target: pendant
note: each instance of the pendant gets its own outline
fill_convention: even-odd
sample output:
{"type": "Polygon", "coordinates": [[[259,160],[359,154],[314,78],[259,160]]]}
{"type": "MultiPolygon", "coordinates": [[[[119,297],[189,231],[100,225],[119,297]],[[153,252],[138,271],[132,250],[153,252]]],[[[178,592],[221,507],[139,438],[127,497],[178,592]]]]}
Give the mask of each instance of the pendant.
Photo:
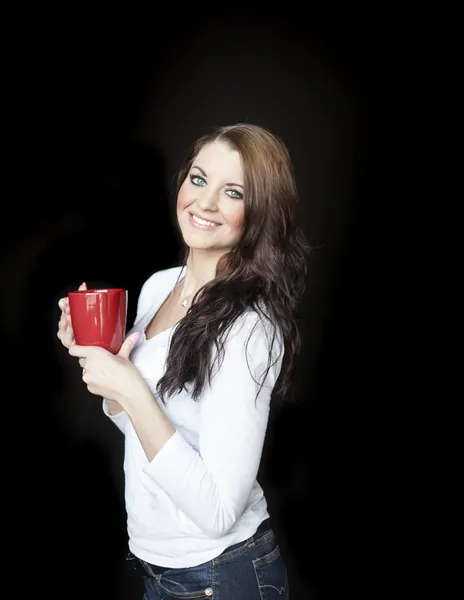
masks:
{"type": "Polygon", "coordinates": [[[188,300],[186,299],[184,299],[181,304],[182,304],[183,307],[187,307],[188,305],[188,300]]]}

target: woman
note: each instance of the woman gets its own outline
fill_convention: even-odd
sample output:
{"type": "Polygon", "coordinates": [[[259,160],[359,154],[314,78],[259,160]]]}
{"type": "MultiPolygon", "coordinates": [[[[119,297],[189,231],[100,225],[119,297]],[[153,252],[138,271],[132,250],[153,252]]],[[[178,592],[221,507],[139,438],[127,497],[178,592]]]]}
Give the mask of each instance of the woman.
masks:
{"type": "Polygon", "coordinates": [[[138,299],[136,319],[117,357],[100,348],[75,345],[67,299],[58,301],[63,313],[59,323],[58,337],[80,363],[89,392],[103,397],[103,411],[125,435],[125,493],[130,559],[143,566],[145,575],[145,600],[219,597],[223,600],[287,599],[289,592],[287,573],[270,521],[266,500],[257,478],[270,407],[271,395],[288,391],[300,342],[295,313],[304,289],[307,244],[296,219],[298,197],[290,156],[283,142],[270,131],[250,123],[220,127],[196,141],[178,176],[177,221],[187,250],[184,265],[153,273],[143,285],[138,299]]]}

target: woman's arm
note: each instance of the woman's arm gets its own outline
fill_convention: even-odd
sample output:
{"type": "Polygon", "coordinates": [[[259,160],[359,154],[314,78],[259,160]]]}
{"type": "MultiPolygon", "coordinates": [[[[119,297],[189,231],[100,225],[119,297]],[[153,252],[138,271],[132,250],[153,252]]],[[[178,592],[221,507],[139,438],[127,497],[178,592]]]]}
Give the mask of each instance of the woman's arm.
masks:
{"type": "Polygon", "coordinates": [[[147,397],[130,408],[126,408],[149,461],[144,471],[160,485],[182,511],[210,537],[220,537],[231,528],[244,510],[257,476],[268,421],[271,393],[280,371],[281,359],[281,346],[276,342],[277,362],[270,370],[265,383],[255,401],[259,386],[255,381],[259,381],[268,364],[270,345],[269,334],[263,324],[259,323],[251,338],[248,349],[245,348],[248,337],[257,321],[257,316],[252,313],[244,318],[242,327],[231,335],[226,343],[223,364],[200,398],[201,408],[199,439],[199,451],[195,450],[172,425],[153,399],[147,397]]]}
{"type": "MultiPolygon", "coordinates": [[[[159,284],[160,277],[164,273],[158,271],[148,277],[142,286],[137,301],[136,315],[134,323],[131,329],[127,331],[125,339],[132,333],[137,330],[137,325],[143,317],[148,309],[152,306],[157,293],[159,284]]],[[[124,414],[124,408],[117,402],[110,400],[104,398],[102,406],[104,414],[109,417],[120,430],[124,433],[128,418],[124,414]]]]}

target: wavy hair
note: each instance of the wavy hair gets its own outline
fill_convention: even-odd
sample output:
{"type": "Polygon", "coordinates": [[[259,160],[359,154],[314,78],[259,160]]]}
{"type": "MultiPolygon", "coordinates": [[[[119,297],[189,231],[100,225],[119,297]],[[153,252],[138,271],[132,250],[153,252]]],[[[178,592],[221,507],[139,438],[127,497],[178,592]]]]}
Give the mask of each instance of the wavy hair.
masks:
{"type": "MultiPolygon", "coordinates": [[[[177,192],[188,175],[194,159],[204,146],[219,140],[238,152],[241,158],[244,174],[244,223],[241,236],[235,247],[218,261],[215,278],[207,283],[197,292],[187,313],[174,330],[171,341],[164,374],[158,383],[157,390],[162,400],[189,387],[193,400],[198,400],[206,383],[211,381],[214,366],[213,351],[216,350],[219,363],[223,359],[225,338],[237,319],[248,310],[255,310],[271,327],[273,332],[268,364],[261,385],[272,363],[272,347],[277,335],[283,343],[284,353],[279,381],[274,393],[285,395],[291,384],[297,355],[301,345],[301,337],[296,318],[298,306],[304,292],[307,268],[306,256],[310,249],[305,237],[298,224],[297,208],[299,199],[292,162],[286,144],[270,130],[252,124],[240,123],[214,129],[194,142],[178,174],[177,192]]],[[[187,247],[184,266],[188,255],[187,247]]]]}

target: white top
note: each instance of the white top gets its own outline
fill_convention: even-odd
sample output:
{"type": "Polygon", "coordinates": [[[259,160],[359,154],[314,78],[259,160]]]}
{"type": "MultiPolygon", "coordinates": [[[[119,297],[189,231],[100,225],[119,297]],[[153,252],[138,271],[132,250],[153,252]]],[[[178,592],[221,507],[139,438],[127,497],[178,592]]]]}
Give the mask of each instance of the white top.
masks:
{"type": "Polygon", "coordinates": [[[136,320],[127,335],[139,330],[142,334],[129,356],[148,384],[161,408],[177,430],[150,463],[147,458],[130,420],[125,412],[110,416],[103,400],[103,411],[125,435],[124,472],[129,548],[138,557],[152,564],[164,567],[178,568],[194,566],[213,559],[229,546],[249,538],[262,521],[269,516],[263,491],[256,479],[268,421],[271,393],[279,374],[282,362],[282,345],[277,337],[274,345],[272,366],[255,403],[261,377],[267,367],[270,344],[270,329],[253,310],[244,314],[233,327],[227,338],[223,363],[197,402],[185,391],[168,399],[165,406],[156,395],[156,384],[163,373],[171,336],[176,325],[147,340],[145,330],[154,315],[176,284],[182,268],[177,267],[157,272],[149,277],[142,287],[138,302],[136,320]],[[246,350],[246,342],[253,329],[253,333],[246,350]]]}

